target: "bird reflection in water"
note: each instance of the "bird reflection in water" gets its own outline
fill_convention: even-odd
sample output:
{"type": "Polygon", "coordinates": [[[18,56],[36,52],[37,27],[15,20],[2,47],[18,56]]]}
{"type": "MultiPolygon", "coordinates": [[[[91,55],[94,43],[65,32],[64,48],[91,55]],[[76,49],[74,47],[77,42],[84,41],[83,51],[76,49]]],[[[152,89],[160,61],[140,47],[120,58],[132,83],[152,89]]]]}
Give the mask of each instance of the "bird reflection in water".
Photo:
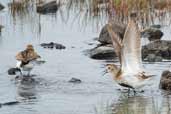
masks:
{"type": "Polygon", "coordinates": [[[17,91],[19,96],[25,99],[36,99],[36,79],[35,81],[34,77],[28,76],[22,76],[24,77],[19,77],[21,78],[17,80],[20,80],[17,87],[17,91]]]}

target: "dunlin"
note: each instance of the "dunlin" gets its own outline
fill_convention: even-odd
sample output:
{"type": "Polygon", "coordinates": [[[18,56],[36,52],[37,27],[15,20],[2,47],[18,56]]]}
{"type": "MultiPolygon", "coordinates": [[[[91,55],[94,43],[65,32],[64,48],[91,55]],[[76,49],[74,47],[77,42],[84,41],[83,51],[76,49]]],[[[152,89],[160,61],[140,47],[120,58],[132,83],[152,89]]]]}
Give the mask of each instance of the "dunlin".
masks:
{"type": "Polygon", "coordinates": [[[129,20],[123,40],[114,32],[113,33],[112,28],[110,24],[109,24],[107,28],[112,39],[112,41],[116,54],[118,55],[121,66],[120,68],[113,64],[108,64],[107,67],[106,71],[111,73],[113,77],[113,78],[117,83],[123,87],[130,88],[134,90],[135,93],[135,89],[138,89],[145,86],[149,81],[153,75],[150,75],[145,72],[142,66],[141,53],[141,44],[140,33],[137,25],[133,20],[129,20]]]}

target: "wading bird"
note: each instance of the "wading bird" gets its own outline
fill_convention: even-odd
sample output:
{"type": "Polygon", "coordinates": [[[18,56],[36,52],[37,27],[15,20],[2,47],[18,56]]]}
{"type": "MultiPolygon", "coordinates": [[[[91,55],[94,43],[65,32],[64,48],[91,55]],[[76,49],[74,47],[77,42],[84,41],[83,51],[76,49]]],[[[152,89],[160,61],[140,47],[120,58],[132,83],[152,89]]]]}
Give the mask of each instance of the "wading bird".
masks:
{"type": "Polygon", "coordinates": [[[17,65],[16,63],[16,68],[20,69],[20,72],[22,76],[24,71],[25,72],[26,71],[27,72],[26,76],[29,76],[31,71],[35,65],[36,65],[42,62],[42,63],[45,61],[40,61],[39,59],[41,58],[35,51],[32,45],[30,44],[28,44],[25,50],[20,52],[16,55],[17,65]]]}
{"type": "Polygon", "coordinates": [[[123,87],[130,88],[127,90],[133,89],[135,93],[136,92],[135,90],[145,86],[149,84],[149,81],[153,75],[150,75],[146,73],[142,67],[141,52],[141,44],[140,33],[137,25],[133,20],[129,20],[124,36],[123,40],[113,31],[111,26],[109,23],[107,28],[110,35],[112,39],[113,47],[114,45],[115,52],[119,58],[119,59],[121,66],[120,68],[113,64],[107,64],[106,67],[107,65],[106,73],[109,72],[112,74],[113,78],[117,83],[123,87]]]}

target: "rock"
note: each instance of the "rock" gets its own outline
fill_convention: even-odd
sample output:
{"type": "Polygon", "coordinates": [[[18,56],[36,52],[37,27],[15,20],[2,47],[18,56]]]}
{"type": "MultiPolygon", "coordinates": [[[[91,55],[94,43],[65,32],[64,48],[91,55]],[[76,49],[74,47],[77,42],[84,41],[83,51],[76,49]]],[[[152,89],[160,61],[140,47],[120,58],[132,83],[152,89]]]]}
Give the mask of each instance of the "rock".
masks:
{"type": "Polygon", "coordinates": [[[141,36],[149,39],[149,41],[161,40],[160,39],[162,38],[163,34],[164,33],[160,30],[156,28],[154,28],[155,26],[148,28],[144,30],[141,32],[141,36]]]}
{"type": "Polygon", "coordinates": [[[17,72],[21,72],[22,71],[18,68],[11,68],[8,70],[8,74],[11,75],[16,75],[17,72]]]}
{"type": "MultiPolygon", "coordinates": [[[[155,41],[148,44],[142,47],[142,59],[146,61],[153,62],[160,62],[164,59],[171,59],[171,41],[163,40],[159,40],[161,41],[155,41]]],[[[90,50],[88,50],[87,54],[91,57],[89,58],[98,59],[112,59],[117,56],[116,55],[114,51],[114,49],[111,44],[107,44],[109,45],[104,45],[96,47],[90,50]]]]}
{"type": "Polygon", "coordinates": [[[3,25],[0,25],[0,34],[1,32],[4,27],[3,25]]]}
{"type": "Polygon", "coordinates": [[[64,45],[52,42],[48,43],[44,43],[40,44],[43,48],[47,48],[51,49],[55,48],[56,49],[65,49],[66,47],[64,45]]]}
{"type": "Polygon", "coordinates": [[[0,11],[4,9],[5,8],[0,2],[0,11]]]}
{"type": "Polygon", "coordinates": [[[160,83],[159,85],[160,89],[167,90],[171,91],[171,72],[169,71],[164,71],[161,76],[160,83]]]}
{"type": "Polygon", "coordinates": [[[161,62],[163,58],[161,56],[157,56],[154,54],[148,54],[148,55],[144,60],[148,61],[149,62],[161,62]]]}
{"type": "Polygon", "coordinates": [[[106,45],[108,46],[102,46],[96,47],[93,49],[89,50],[88,55],[89,53],[90,58],[97,59],[114,59],[112,58],[116,57],[116,55],[114,51],[114,48],[110,45],[106,45]]]}
{"type": "Polygon", "coordinates": [[[151,54],[154,54],[156,58],[158,55],[158,57],[162,57],[164,59],[171,59],[171,41],[163,40],[159,40],[161,41],[155,41],[148,44],[142,47],[142,58],[144,59],[148,57],[150,53],[151,54]]]}
{"type": "Polygon", "coordinates": [[[72,78],[67,82],[72,83],[81,83],[82,81],[80,79],[74,78],[72,78]]]}
{"type": "Polygon", "coordinates": [[[44,3],[37,5],[37,12],[43,14],[52,13],[56,13],[56,12],[60,6],[61,5],[60,2],[58,3],[55,1],[57,0],[49,2],[48,3],[44,3]]]}
{"type": "MultiPolygon", "coordinates": [[[[107,29],[107,25],[105,25],[102,29],[99,36],[99,40],[98,41],[103,44],[112,44],[111,38],[109,34],[107,29]]],[[[126,25],[122,23],[118,22],[114,22],[113,24],[112,22],[112,27],[113,31],[117,33],[120,37],[121,38],[123,39],[126,27],[126,25]]]]}
{"type": "MultiPolygon", "coordinates": [[[[149,39],[150,41],[159,40],[162,38],[163,34],[164,33],[160,30],[158,29],[162,26],[160,25],[154,25],[150,26],[150,27],[146,29],[141,32],[141,37],[145,37],[149,39]]],[[[105,25],[102,29],[100,33],[98,41],[102,44],[112,44],[111,38],[107,30],[107,25],[105,25]]],[[[112,26],[113,31],[119,35],[122,40],[123,38],[125,33],[126,25],[122,23],[118,22],[114,22],[113,21],[112,26]]]]}

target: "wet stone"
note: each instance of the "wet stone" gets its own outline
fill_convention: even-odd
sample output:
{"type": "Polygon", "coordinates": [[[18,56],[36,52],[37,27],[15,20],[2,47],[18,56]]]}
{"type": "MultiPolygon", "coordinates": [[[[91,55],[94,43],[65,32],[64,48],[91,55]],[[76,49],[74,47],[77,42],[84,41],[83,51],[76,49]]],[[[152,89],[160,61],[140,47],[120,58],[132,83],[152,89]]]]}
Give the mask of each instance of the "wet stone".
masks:
{"type": "Polygon", "coordinates": [[[0,25],[0,34],[1,32],[4,27],[3,25],[0,25]]]}
{"type": "Polygon", "coordinates": [[[148,38],[149,40],[150,41],[161,40],[162,36],[164,35],[162,31],[157,28],[151,27],[149,28],[148,28],[141,32],[141,36],[144,37],[148,38]]]}
{"type": "Polygon", "coordinates": [[[171,59],[171,41],[167,40],[161,40],[157,41],[154,41],[142,47],[142,54],[143,60],[146,58],[151,58],[149,59],[153,58],[152,59],[157,57],[158,61],[160,57],[161,58],[166,59],[171,59]]]}
{"type": "Polygon", "coordinates": [[[90,58],[102,60],[105,59],[114,59],[112,58],[116,57],[116,55],[114,51],[114,48],[110,45],[106,45],[104,46],[99,46],[94,48],[90,50],[89,50],[88,54],[90,57],[90,58]]]}
{"type": "Polygon", "coordinates": [[[160,85],[159,84],[160,89],[161,89],[169,91],[171,91],[171,72],[167,70],[168,71],[163,71],[162,76],[161,74],[160,85]]]}
{"type": "MultiPolygon", "coordinates": [[[[150,41],[161,40],[162,36],[164,35],[162,31],[160,30],[161,26],[162,25],[153,25],[149,27],[144,29],[141,33],[141,37],[148,38],[149,40],[150,41]]],[[[107,27],[107,23],[102,29],[99,36],[98,41],[102,44],[112,44],[111,38],[108,32],[107,27]]],[[[112,29],[122,40],[123,38],[125,33],[126,25],[120,22],[116,22],[118,21],[111,23],[112,25],[112,29]]]]}
{"type": "MultiPolygon", "coordinates": [[[[111,38],[108,32],[107,27],[107,23],[102,29],[100,33],[98,41],[102,44],[112,44],[111,38]]],[[[116,21],[112,23],[112,30],[119,36],[121,36],[119,37],[123,39],[126,27],[126,25],[120,22],[116,22],[116,21]]]]}
{"type": "Polygon", "coordinates": [[[154,54],[148,54],[148,56],[143,60],[150,62],[160,62],[164,59],[160,56],[157,56],[154,54]]]}
{"type": "Polygon", "coordinates": [[[46,3],[42,3],[37,5],[37,12],[43,14],[52,13],[56,13],[56,12],[60,6],[60,3],[58,3],[55,1],[57,0],[46,3]]]}
{"type": "Polygon", "coordinates": [[[39,44],[42,46],[40,47],[51,49],[63,49],[67,48],[63,45],[58,43],[51,42],[49,43],[45,43],[39,44]]]}
{"type": "Polygon", "coordinates": [[[17,72],[20,72],[20,69],[16,68],[10,68],[8,71],[8,75],[16,75],[17,72]]]}
{"type": "Polygon", "coordinates": [[[72,83],[81,83],[82,81],[80,79],[76,78],[72,77],[74,78],[72,78],[67,82],[72,83]]]}
{"type": "Polygon", "coordinates": [[[0,2],[0,11],[4,9],[5,8],[0,2]]]}

